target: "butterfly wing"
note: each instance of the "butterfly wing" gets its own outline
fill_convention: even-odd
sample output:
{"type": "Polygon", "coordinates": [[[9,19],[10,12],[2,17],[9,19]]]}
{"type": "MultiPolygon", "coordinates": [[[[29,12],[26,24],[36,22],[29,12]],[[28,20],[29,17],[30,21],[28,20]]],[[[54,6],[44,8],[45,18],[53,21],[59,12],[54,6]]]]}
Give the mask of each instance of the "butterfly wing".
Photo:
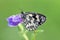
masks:
{"type": "Polygon", "coordinates": [[[35,13],[33,12],[26,12],[23,17],[24,17],[24,23],[27,30],[36,30],[38,26],[42,24],[46,21],[46,17],[44,15],[35,13]]]}

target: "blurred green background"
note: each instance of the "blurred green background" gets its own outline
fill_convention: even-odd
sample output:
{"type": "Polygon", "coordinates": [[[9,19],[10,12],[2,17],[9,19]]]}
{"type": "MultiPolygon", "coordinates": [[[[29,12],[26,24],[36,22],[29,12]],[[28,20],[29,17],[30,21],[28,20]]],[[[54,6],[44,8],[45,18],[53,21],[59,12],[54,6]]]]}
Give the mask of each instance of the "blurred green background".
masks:
{"type": "MultiPolygon", "coordinates": [[[[21,35],[20,36],[18,32],[19,32],[17,27],[13,28],[8,27],[6,19],[8,17],[11,15],[13,15],[19,13],[23,10],[23,11],[28,12],[28,11],[31,12],[39,12],[45,15],[47,18],[46,22],[42,25],[40,25],[42,26],[37,29],[42,29],[45,31],[42,33],[37,33],[36,40],[60,40],[60,0],[0,0],[0,40],[24,40],[24,39],[21,35]]],[[[31,32],[28,33],[29,38],[32,38],[30,37],[31,33],[31,32]]]]}

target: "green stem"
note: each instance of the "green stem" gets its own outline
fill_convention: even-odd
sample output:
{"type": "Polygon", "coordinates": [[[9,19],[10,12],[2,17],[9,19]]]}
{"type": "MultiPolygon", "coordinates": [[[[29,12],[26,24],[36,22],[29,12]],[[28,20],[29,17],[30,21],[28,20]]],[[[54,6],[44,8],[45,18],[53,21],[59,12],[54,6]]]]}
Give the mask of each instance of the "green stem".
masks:
{"type": "Polygon", "coordinates": [[[39,30],[34,30],[32,40],[36,40],[36,33],[37,33],[45,31],[41,29],[39,30]]]}
{"type": "Polygon", "coordinates": [[[34,40],[36,40],[36,31],[34,31],[34,40]]]}
{"type": "Polygon", "coordinates": [[[26,39],[24,40],[29,40],[25,32],[23,35],[23,37],[26,39]]]}
{"type": "Polygon", "coordinates": [[[32,40],[36,40],[36,30],[34,30],[32,38],[32,40]]]}
{"type": "Polygon", "coordinates": [[[27,31],[24,31],[23,25],[22,24],[18,24],[20,31],[21,29],[20,33],[22,34],[25,39],[25,40],[29,40],[26,34],[27,31]]]}

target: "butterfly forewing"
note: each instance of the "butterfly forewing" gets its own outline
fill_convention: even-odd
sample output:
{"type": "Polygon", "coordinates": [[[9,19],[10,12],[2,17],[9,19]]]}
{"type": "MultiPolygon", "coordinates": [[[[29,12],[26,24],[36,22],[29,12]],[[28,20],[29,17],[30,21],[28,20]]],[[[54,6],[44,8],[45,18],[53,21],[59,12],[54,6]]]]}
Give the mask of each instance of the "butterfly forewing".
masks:
{"type": "Polygon", "coordinates": [[[38,26],[42,24],[46,21],[46,17],[44,15],[35,13],[33,12],[24,12],[23,17],[25,26],[27,30],[36,30],[38,26]]]}

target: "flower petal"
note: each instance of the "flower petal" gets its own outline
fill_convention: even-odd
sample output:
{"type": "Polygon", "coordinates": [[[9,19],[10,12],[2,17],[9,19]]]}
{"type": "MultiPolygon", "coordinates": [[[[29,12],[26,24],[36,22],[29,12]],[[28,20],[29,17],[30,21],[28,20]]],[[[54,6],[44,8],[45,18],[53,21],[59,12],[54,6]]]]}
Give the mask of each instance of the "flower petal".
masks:
{"type": "Polygon", "coordinates": [[[13,26],[17,26],[19,23],[23,22],[23,20],[20,15],[13,15],[7,18],[8,23],[8,26],[13,27],[13,26]]]}

